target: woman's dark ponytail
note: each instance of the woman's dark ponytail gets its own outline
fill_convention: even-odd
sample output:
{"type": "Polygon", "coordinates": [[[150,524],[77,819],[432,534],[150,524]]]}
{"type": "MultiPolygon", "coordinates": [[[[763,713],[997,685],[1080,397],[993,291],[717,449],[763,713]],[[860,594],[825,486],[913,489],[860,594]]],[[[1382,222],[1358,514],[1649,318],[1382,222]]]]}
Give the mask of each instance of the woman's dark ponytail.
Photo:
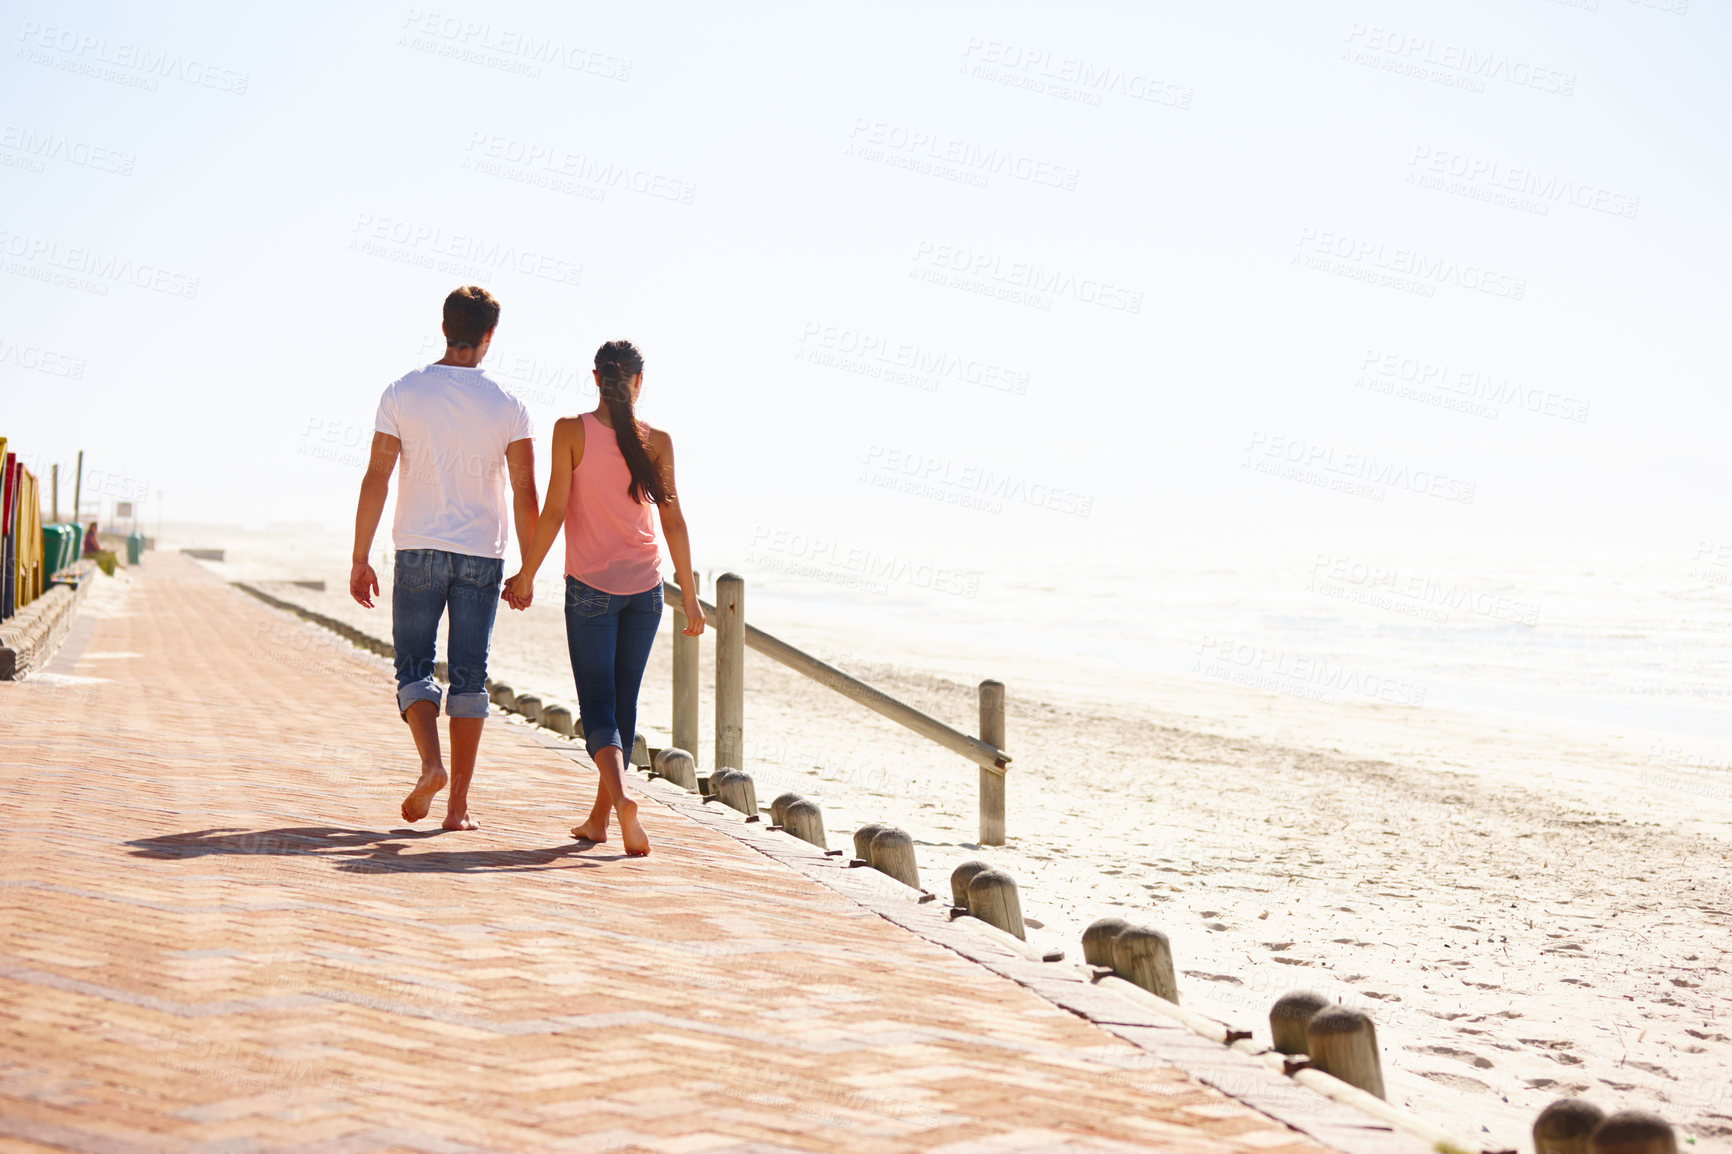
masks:
{"type": "Polygon", "coordinates": [[[594,357],[601,397],[611,418],[617,443],[631,476],[628,492],[637,502],[663,504],[669,500],[669,495],[644,443],[642,429],[633,412],[632,381],[643,369],[643,359],[640,351],[628,340],[615,340],[603,344],[594,357]]]}

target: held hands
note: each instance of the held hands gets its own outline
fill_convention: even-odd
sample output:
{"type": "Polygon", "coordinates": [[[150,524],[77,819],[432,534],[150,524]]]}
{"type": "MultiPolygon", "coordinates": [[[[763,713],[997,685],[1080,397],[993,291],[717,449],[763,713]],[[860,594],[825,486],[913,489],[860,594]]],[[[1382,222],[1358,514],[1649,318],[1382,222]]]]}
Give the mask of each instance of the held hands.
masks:
{"type": "Polygon", "coordinates": [[[350,581],[350,592],[354,600],[363,607],[374,608],[373,596],[379,592],[379,584],[375,571],[366,560],[352,562],[350,581]]]}
{"type": "Polygon", "coordinates": [[[501,599],[506,601],[515,610],[526,610],[533,601],[533,577],[521,571],[506,581],[501,593],[501,599]]]}
{"type": "Polygon", "coordinates": [[[686,621],[683,633],[690,636],[700,636],[705,628],[706,618],[695,591],[682,593],[683,611],[686,621]]]}

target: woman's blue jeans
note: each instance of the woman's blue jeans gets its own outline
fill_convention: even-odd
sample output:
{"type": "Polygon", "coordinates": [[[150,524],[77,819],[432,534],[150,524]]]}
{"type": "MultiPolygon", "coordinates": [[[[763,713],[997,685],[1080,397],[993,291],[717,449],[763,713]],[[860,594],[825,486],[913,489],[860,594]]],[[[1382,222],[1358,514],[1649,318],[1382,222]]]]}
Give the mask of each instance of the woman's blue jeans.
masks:
{"type": "Polygon", "coordinates": [[[662,614],[662,588],[660,584],[645,592],[628,595],[608,594],[567,575],[565,613],[569,649],[586,747],[592,758],[609,745],[620,747],[623,758],[629,758],[634,739],[639,688],[662,614]]]}

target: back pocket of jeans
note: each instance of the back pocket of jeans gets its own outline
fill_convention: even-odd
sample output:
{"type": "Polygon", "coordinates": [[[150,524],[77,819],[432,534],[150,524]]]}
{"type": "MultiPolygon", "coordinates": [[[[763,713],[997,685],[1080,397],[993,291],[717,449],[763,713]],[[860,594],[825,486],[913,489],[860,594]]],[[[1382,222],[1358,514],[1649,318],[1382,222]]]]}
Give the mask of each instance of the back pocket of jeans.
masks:
{"type": "Polygon", "coordinates": [[[457,573],[458,583],[489,589],[497,593],[503,581],[503,561],[499,559],[465,555],[461,555],[457,573]]]}
{"type": "Polygon", "coordinates": [[[406,550],[397,552],[395,559],[394,581],[396,585],[411,593],[428,590],[432,584],[433,553],[429,550],[406,550]]]}
{"type": "Polygon", "coordinates": [[[567,609],[583,617],[596,617],[606,613],[610,605],[610,594],[574,580],[568,587],[567,600],[567,609]]]}

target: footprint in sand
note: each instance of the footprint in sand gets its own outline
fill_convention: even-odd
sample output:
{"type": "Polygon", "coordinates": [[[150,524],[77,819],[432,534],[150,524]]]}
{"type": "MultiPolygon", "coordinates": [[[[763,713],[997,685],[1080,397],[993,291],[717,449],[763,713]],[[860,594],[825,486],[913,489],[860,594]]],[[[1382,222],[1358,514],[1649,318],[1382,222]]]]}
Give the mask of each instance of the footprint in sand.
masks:
{"type": "Polygon", "coordinates": [[[1491,1069],[1494,1064],[1491,1060],[1466,1050],[1445,1046],[1432,1045],[1428,1046],[1411,1046],[1406,1048],[1413,1052],[1436,1055],[1455,1059],[1481,1069],[1491,1069]]]}
{"type": "Polygon", "coordinates": [[[1420,1076],[1432,1081],[1456,1090],[1490,1094],[1494,1092],[1490,1086],[1480,1080],[1464,1075],[1435,1071],[1416,1071],[1420,1076]]]}
{"type": "Polygon", "coordinates": [[[1659,1065],[1633,1060],[1627,1060],[1625,1064],[1632,1068],[1642,1070],[1674,1081],[1677,1079],[1668,1071],[1659,1065]]]}
{"type": "Polygon", "coordinates": [[[1222,974],[1217,974],[1199,971],[1184,971],[1184,976],[1212,982],[1223,982],[1235,985],[1243,985],[1241,979],[1235,976],[1222,974]]]}

